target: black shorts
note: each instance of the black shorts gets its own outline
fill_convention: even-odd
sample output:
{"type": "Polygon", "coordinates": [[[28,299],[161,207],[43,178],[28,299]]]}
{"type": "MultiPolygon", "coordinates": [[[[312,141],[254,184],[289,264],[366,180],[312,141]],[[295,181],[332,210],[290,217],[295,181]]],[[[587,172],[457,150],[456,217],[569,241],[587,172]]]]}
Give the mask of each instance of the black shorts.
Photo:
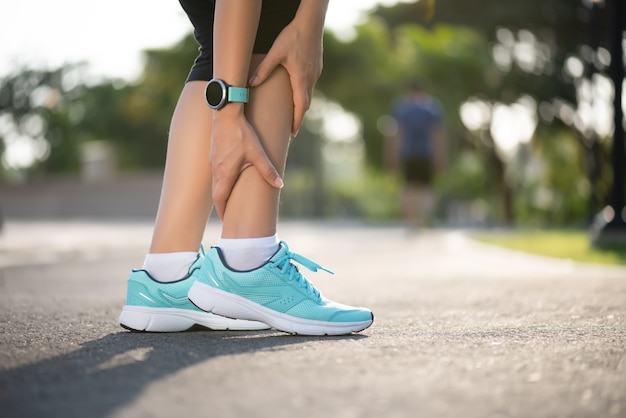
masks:
{"type": "Polygon", "coordinates": [[[423,186],[427,186],[431,185],[433,178],[433,168],[431,159],[427,157],[412,157],[402,161],[402,170],[405,181],[409,184],[423,186]]]}
{"type": "MultiPolygon", "coordinates": [[[[200,80],[207,81],[213,78],[213,26],[215,6],[215,0],[179,0],[194,28],[194,36],[199,45],[199,55],[196,59],[186,81],[200,80]]],[[[293,19],[299,6],[300,0],[263,0],[261,14],[254,47],[253,53],[263,54],[268,52],[274,41],[284,27],[288,25],[293,19]]]]}

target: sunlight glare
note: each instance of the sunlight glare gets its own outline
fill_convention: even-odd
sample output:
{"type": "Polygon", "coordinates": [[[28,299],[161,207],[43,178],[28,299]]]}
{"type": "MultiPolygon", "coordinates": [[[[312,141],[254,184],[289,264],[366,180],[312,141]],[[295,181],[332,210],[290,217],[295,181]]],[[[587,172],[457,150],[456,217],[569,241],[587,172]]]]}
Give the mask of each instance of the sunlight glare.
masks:
{"type": "Polygon", "coordinates": [[[466,128],[472,131],[477,131],[487,126],[491,118],[491,109],[488,103],[478,99],[470,99],[462,104],[460,108],[460,114],[462,122],[466,128]]]}
{"type": "Polygon", "coordinates": [[[499,103],[494,106],[493,115],[491,123],[491,132],[498,149],[506,159],[511,157],[515,152],[520,144],[529,142],[533,135],[537,124],[537,118],[536,103],[533,98],[526,96],[522,96],[518,101],[510,105],[507,105],[499,103]]]}
{"type": "Polygon", "coordinates": [[[334,103],[327,103],[326,109],[322,123],[322,132],[325,137],[331,141],[340,142],[353,142],[358,139],[361,129],[361,122],[355,115],[346,111],[340,106],[334,103]]]}
{"type": "Polygon", "coordinates": [[[44,139],[40,137],[36,138],[32,138],[27,136],[14,136],[5,138],[5,144],[6,148],[2,156],[2,163],[6,168],[13,169],[21,169],[31,167],[35,162],[43,160],[48,156],[50,147],[48,142],[44,139]]]}

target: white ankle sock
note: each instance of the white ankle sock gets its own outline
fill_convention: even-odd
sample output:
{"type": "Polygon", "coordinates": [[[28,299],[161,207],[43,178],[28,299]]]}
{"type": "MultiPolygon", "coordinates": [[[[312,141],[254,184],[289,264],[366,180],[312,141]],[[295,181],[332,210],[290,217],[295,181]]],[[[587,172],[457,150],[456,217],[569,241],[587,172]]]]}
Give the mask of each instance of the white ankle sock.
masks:
{"type": "Polygon", "coordinates": [[[143,269],[147,271],[154,279],[160,282],[172,282],[181,279],[187,275],[190,267],[196,260],[198,256],[198,252],[172,252],[170,253],[150,253],[146,255],[144,262],[143,269]]]}
{"type": "Polygon", "coordinates": [[[261,266],[275,254],[278,249],[279,242],[276,234],[268,237],[256,238],[228,239],[219,238],[217,245],[221,250],[227,264],[232,269],[245,271],[257,268],[261,266]]]}

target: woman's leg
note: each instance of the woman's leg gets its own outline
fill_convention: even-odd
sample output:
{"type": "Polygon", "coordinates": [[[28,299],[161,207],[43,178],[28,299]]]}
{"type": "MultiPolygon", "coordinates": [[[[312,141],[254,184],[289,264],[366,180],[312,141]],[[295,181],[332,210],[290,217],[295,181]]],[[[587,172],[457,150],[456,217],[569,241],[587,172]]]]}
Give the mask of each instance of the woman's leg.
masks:
{"type": "MultiPolygon", "coordinates": [[[[185,85],[172,119],[161,196],[149,254],[143,267],[159,280],[168,281],[176,280],[185,275],[194,258],[193,252],[198,250],[212,206],[211,193],[211,172],[208,158],[210,150],[212,112],[206,105],[204,98],[205,81],[192,81],[185,85]]],[[[246,113],[269,157],[282,175],[289,143],[293,106],[291,89],[287,72],[280,66],[266,82],[251,90],[250,101],[246,106],[246,113]]],[[[234,239],[270,237],[275,235],[280,190],[270,186],[259,175],[253,166],[242,173],[234,187],[223,222],[222,238],[234,239]]],[[[257,267],[273,254],[277,247],[276,241],[272,247],[271,240],[259,241],[236,241],[222,242],[228,260],[235,262],[236,258],[245,260],[243,264],[232,266],[242,268],[257,267]]],[[[263,55],[254,55],[250,68],[255,68],[263,55]]]]}
{"type": "Polygon", "coordinates": [[[212,114],[204,101],[205,81],[192,81],[185,84],[172,119],[162,190],[150,251],[146,258],[143,269],[131,271],[128,281],[126,301],[119,318],[120,324],[127,329],[142,331],[165,332],[183,331],[197,324],[212,329],[250,330],[267,329],[267,325],[260,322],[230,319],[199,310],[187,298],[189,288],[200,276],[204,258],[197,256],[206,223],[212,207],[211,192],[211,171],[209,165],[212,114]]]}
{"type": "MultiPolygon", "coordinates": [[[[280,190],[271,186],[262,178],[257,170],[252,166],[243,171],[236,182],[226,206],[221,237],[217,243],[229,267],[238,270],[247,270],[254,269],[262,265],[278,251],[278,239],[276,233],[276,225],[278,213],[280,190]]],[[[293,99],[288,74],[282,67],[278,67],[262,85],[251,90],[250,100],[245,109],[246,117],[256,132],[265,151],[282,177],[283,174],[290,136],[290,127],[293,117],[293,99]]],[[[251,68],[255,68],[262,55],[253,55],[251,68]]]]}
{"type": "MultiPolygon", "coordinates": [[[[269,158],[282,176],[284,169],[290,137],[291,126],[293,118],[293,97],[287,72],[282,67],[278,67],[264,84],[250,90],[250,101],[246,106],[246,116],[256,132],[269,158]]],[[[223,221],[222,238],[253,238],[273,236],[276,232],[276,224],[278,213],[280,190],[269,185],[259,174],[253,166],[243,171],[235,185],[228,201],[223,221]]],[[[263,55],[253,55],[251,67],[255,68],[263,55]]]]}
{"type": "Polygon", "coordinates": [[[192,81],[185,84],[172,118],[171,122],[162,190],[149,253],[198,252],[206,223],[212,208],[211,189],[211,174],[209,159],[212,114],[204,100],[205,81],[192,81]]]}

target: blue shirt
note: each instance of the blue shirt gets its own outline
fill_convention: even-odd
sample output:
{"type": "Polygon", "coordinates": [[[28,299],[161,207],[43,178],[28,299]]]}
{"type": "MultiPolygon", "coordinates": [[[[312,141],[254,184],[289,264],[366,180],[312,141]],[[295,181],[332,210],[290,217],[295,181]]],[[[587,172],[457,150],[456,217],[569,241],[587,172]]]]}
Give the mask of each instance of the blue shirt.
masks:
{"type": "Polygon", "coordinates": [[[401,139],[401,153],[403,159],[415,157],[433,157],[433,141],[432,134],[435,127],[442,123],[442,111],[441,106],[436,99],[427,96],[423,98],[407,98],[401,101],[394,107],[392,115],[398,124],[399,132],[401,139]]]}

